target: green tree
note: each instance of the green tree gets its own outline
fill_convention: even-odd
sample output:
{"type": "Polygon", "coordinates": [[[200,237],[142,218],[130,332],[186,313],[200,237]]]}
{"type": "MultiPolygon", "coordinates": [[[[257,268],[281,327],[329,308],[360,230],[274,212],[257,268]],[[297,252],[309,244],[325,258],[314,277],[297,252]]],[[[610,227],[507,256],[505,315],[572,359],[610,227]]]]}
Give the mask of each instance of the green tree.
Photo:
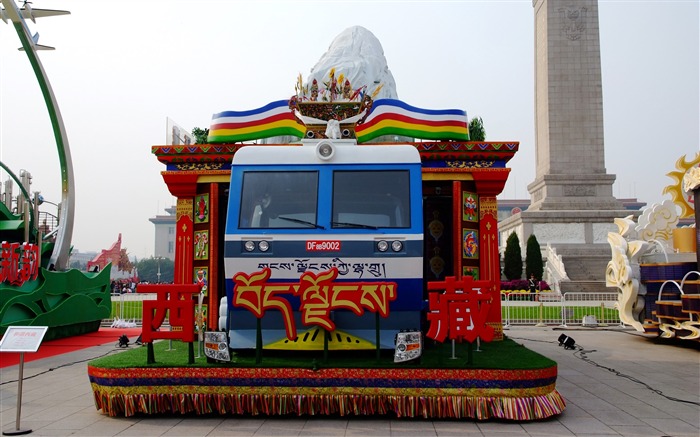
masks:
{"type": "Polygon", "coordinates": [[[468,128],[469,132],[470,140],[473,141],[484,141],[486,137],[485,128],[484,130],[483,121],[481,117],[475,117],[470,120],[468,128]]]}
{"type": "Polygon", "coordinates": [[[139,280],[152,283],[157,283],[159,279],[158,273],[160,270],[160,282],[167,283],[173,282],[174,278],[174,265],[173,261],[167,258],[159,257],[143,258],[136,263],[136,267],[138,270],[139,280]]]}
{"type": "Polygon", "coordinates": [[[543,264],[540,245],[535,235],[531,234],[528,239],[526,245],[526,258],[525,262],[526,268],[526,276],[529,277],[533,273],[538,280],[542,280],[543,274],[543,264]]]}
{"type": "Polygon", "coordinates": [[[204,129],[197,127],[192,128],[192,133],[195,138],[195,144],[207,144],[208,142],[209,129],[208,128],[204,129]]]}
{"type": "Polygon", "coordinates": [[[512,232],[509,236],[506,243],[506,247],[504,255],[504,274],[508,280],[522,279],[522,271],[523,267],[522,262],[522,257],[519,239],[516,233],[512,232]]]}

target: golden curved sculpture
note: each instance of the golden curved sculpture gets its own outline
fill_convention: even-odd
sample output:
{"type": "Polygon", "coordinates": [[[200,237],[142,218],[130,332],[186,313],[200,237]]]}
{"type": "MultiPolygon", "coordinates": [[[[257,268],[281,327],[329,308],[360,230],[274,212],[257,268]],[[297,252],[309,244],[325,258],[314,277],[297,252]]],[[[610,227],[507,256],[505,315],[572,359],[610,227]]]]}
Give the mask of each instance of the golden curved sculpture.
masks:
{"type": "Polygon", "coordinates": [[[685,156],[680,157],[676,163],[676,171],[666,174],[674,180],[674,184],[668,186],[664,188],[663,193],[671,194],[673,200],[681,209],[680,218],[688,218],[694,215],[694,206],[690,203],[688,195],[683,185],[684,178],[695,166],[700,165],[700,152],[697,152],[693,160],[687,161],[685,156]]]}

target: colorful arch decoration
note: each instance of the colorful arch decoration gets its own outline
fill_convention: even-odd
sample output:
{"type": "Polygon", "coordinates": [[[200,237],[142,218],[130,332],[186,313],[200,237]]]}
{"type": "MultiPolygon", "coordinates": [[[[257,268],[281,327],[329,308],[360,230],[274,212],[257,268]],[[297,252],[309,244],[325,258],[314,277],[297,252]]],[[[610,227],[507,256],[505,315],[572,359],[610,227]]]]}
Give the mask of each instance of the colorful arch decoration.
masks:
{"type": "Polygon", "coordinates": [[[279,100],[270,103],[260,108],[247,111],[227,111],[219,113],[213,115],[208,138],[208,143],[231,143],[244,141],[255,140],[277,136],[291,135],[302,138],[306,131],[305,126],[299,122],[294,114],[289,108],[289,100],[279,100]]]}
{"type": "Polygon", "coordinates": [[[469,136],[467,115],[465,111],[456,109],[436,110],[418,108],[395,99],[379,99],[373,103],[371,111],[363,123],[356,126],[355,132],[359,143],[365,142],[384,135],[394,135],[433,140],[448,140],[469,141],[469,136]]]}
{"type": "MultiPolygon", "coordinates": [[[[381,99],[371,102],[371,109],[357,124],[352,123],[358,143],[366,142],[381,136],[391,135],[432,140],[444,140],[469,141],[467,112],[457,109],[432,110],[415,107],[395,99],[381,99]]],[[[255,140],[277,136],[289,135],[304,139],[308,127],[299,120],[292,109],[298,106],[295,101],[278,100],[260,108],[246,111],[226,111],[213,115],[208,138],[208,143],[231,143],[255,140]]],[[[334,114],[340,105],[336,102],[326,104],[335,116],[340,118],[340,113],[334,114]]],[[[318,106],[323,104],[314,102],[312,105],[318,106]]]]}

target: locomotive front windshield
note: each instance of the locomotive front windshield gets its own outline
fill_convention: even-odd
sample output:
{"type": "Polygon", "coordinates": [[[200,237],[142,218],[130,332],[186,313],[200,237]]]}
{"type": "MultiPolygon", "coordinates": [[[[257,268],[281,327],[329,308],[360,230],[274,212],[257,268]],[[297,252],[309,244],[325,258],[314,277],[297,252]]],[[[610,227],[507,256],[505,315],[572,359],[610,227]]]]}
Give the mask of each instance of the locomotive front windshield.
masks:
{"type": "Polygon", "coordinates": [[[253,171],[244,173],[243,177],[239,223],[239,227],[243,229],[260,228],[311,228],[316,227],[317,219],[318,171],[267,171],[263,172],[253,171]]]}
{"type": "Polygon", "coordinates": [[[410,219],[409,172],[402,170],[396,171],[335,171],[333,177],[332,228],[407,228],[411,226],[410,219]]]}
{"type": "Polygon", "coordinates": [[[354,229],[411,228],[409,170],[336,170],[327,173],[316,171],[245,171],[242,177],[239,229],[290,229],[309,228],[354,229]],[[319,185],[324,186],[332,183],[332,190],[319,190],[319,185]]]}

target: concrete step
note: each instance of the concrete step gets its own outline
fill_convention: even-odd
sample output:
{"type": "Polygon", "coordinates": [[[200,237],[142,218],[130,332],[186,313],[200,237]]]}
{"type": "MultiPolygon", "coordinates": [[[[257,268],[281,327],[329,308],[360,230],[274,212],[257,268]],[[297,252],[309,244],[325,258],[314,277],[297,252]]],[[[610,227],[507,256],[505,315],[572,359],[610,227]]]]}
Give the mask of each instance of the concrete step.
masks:
{"type": "Polygon", "coordinates": [[[561,293],[563,294],[568,292],[595,293],[613,293],[619,290],[616,288],[607,287],[604,281],[592,281],[563,281],[560,283],[561,293]]]}
{"type": "Polygon", "coordinates": [[[568,276],[572,281],[600,281],[604,282],[605,278],[605,273],[607,265],[611,258],[609,255],[589,255],[583,256],[578,256],[562,255],[562,260],[568,276]]]}

